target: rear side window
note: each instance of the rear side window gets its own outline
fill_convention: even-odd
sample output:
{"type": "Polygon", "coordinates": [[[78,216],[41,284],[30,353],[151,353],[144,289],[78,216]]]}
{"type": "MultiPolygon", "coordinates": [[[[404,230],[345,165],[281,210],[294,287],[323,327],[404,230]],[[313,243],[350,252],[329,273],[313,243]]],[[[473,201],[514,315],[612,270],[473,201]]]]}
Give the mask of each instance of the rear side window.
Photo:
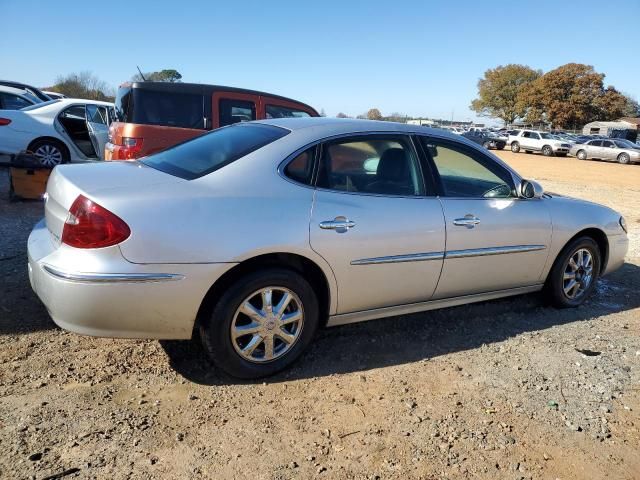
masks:
{"type": "Polygon", "coordinates": [[[311,185],[312,181],[314,157],[315,153],[315,146],[299,154],[292,160],[288,163],[284,170],[286,176],[293,180],[307,185],[311,185]]]}
{"type": "Polygon", "coordinates": [[[282,106],[270,105],[266,105],[266,119],[281,118],[301,118],[310,117],[311,115],[305,111],[300,110],[282,106]]]}
{"type": "Polygon", "coordinates": [[[204,96],[200,94],[176,92],[164,92],[147,90],[140,88],[133,88],[126,105],[126,111],[124,110],[125,100],[124,96],[121,102],[116,101],[116,108],[120,119],[120,109],[124,112],[123,121],[130,123],[194,129],[205,129],[204,96]]]}
{"type": "Polygon", "coordinates": [[[31,102],[18,96],[11,94],[0,92],[0,108],[11,110],[16,110],[33,105],[37,101],[31,102]]]}
{"type": "Polygon", "coordinates": [[[288,130],[268,125],[252,124],[254,125],[239,125],[218,129],[169,149],[142,159],[142,163],[163,172],[188,180],[199,178],[221,168],[286,135],[288,130]]]}

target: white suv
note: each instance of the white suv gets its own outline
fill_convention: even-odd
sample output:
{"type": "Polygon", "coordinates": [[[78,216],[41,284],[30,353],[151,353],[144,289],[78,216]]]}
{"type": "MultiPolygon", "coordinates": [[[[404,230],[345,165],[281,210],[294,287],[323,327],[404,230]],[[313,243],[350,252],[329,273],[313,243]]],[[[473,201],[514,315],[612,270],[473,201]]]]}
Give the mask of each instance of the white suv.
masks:
{"type": "Polygon", "coordinates": [[[570,144],[563,141],[549,132],[545,132],[529,130],[521,130],[516,136],[510,135],[508,142],[510,144],[512,152],[517,153],[523,150],[528,153],[536,151],[542,152],[544,156],[566,156],[571,148],[570,144]]]}

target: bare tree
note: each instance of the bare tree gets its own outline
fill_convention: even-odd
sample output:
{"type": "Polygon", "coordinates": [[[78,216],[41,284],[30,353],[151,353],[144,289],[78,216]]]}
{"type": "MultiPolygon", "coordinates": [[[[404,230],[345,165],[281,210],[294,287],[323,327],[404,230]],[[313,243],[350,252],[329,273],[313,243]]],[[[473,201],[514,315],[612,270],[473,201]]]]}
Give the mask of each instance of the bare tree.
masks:
{"type": "Polygon", "coordinates": [[[78,72],[57,77],[56,82],[50,89],[53,91],[61,93],[70,98],[78,98],[94,100],[109,101],[113,101],[115,97],[115,90],[105,82],[101,80],[88,71],[78,72]]]}

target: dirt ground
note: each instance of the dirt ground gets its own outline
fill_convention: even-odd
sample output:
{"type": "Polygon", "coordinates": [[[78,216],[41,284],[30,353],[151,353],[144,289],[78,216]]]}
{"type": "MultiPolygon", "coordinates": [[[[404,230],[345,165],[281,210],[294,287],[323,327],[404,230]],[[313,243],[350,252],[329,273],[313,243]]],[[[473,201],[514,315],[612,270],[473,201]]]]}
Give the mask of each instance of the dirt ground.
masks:
{"type": "Polygon", "coordinates": [[[43,215],[41,203],[7,201],[7,170],[0,170],[0,478],[206,478],[305,479],[309,478],[406,479],[475,478],[506,479],[640,479],[640,167],[500,152],[501,156],[524,175],[540,180],[547,190],[607,204],[625,214],[633,241],[625,267],[600,282],[596,295],[582,308],[560,311],[544,306],[537,294],[323,330],[294,368],[265,382],[243,383],[222,375],[206,361],[197,343],[97,339],[66,333],[55,326],[28,286],[25,241],[33,224],[43,215]]]}

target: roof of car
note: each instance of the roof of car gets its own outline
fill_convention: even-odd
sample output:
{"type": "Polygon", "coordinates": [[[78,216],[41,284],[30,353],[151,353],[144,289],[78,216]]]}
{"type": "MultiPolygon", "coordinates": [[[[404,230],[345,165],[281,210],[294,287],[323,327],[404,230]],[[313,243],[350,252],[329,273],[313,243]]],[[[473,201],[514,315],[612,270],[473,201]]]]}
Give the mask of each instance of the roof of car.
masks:
{"type": "Polygon", "coordinates": [[[237,93],[242,93],[263,96],[267,96],[297,103],[313,110],[316,111],[314,108],[298,100],[266,92],[242,88],[218,85],[178,82],[161,82],[144,81],[140,82],[125,82],[119,87],[130,87],[138,89],[142,89],[155,91],[172,92],[180,91],[181,92],[199,94],[211,94],[215,91],[227,91],[237,93]]]}
{"type": "Polygon", "coordinates": [[[0,91],[20,96],[29,93],[32,97],[33,95],[23,89],[12,87],[13,86],[0,85],[0,91]]]}

